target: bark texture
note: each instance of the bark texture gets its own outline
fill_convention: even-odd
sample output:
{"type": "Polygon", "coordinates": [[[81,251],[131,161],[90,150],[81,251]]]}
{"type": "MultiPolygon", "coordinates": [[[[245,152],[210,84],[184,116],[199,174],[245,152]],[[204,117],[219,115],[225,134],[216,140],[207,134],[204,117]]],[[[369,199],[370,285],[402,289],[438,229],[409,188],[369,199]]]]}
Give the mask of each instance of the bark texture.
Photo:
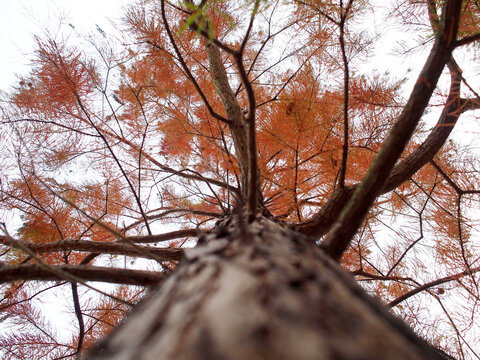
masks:
{"type": "Polygon", "coordinates": [[[261,218],[248,225],[240,214],[220,221],[215,231],[201,239],[202,244],[186,252],[186,257],[171,276],[130,314],[124,323],[86,355],[84,359],[134,359],[138,360],[157,359],[251,359],[356,359],[429,359],[444,358],[424,341],[420,339],[405,325],[386,311],[382,305],[368,295],[335,263],[324,255],[309,239],[269,219],[261,218]]]}

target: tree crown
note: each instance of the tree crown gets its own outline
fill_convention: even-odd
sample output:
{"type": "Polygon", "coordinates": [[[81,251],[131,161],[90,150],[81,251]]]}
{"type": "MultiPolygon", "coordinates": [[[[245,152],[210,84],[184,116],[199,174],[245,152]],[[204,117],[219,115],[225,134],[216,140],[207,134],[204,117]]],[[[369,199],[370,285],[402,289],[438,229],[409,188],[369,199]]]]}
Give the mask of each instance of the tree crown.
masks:
{"type": "MultiPolygon", "coordinates": [[[[71,356],[113,328],[146,287],[161,280],[173,270],[194,238],[210,231],[218,220],[244,207],[250,222],[259,216],[268,216],[309,237],[342,265],[429,339],[463,358],[479,356],[472,340],[479,330],[474,324],[478,300],[478,245],[475,240],[479,174],[475,147],[458,136],[448,137],[455,128],[474,130],[480,99],[473,80],[478,76],[472,63],[478,54],[480,11],[477,1],[437,1],[401,2],[390,10],[380,26],[370,25],[385,9],[366,1],[203,1],[201,2],[135,1],[127,8],[118,38],[99,29],[97,38],[79,41],[74,29],[69,38],[39,37],[32,69],[3,100],[1,134],[4,154],[1,189],[1,210],[20,219],[21,225],[13,230],[8,222],[2,224],[3,297],[0,306],[6,317],[19,329],[0,338],[4,358],[71,356]],[[389,23],[420,36],[414,47],[430,51],[422,68],[414,69],[412,83],[402,74],[378,72],[369,64],[382,55],[377,45],[389,23]],[[67,285],[79,331],[66,341],[59,341],[33,299],[67,285]],[[109,293],[87,284],[87,280],[121,284],[109,293]],[[438,309],[442,321],[423,315],[428,307],[438,309]],[[125,263],[138,258],[148,259],[140,269],[125,263]],[[466,118],[465,124],[456,125],[460,117],[466,118]],[[57,281],[39,284],[30,280],[57,281]]],[[[405,50],[403,56],[418,59],[412,47],[405,50]]]]}

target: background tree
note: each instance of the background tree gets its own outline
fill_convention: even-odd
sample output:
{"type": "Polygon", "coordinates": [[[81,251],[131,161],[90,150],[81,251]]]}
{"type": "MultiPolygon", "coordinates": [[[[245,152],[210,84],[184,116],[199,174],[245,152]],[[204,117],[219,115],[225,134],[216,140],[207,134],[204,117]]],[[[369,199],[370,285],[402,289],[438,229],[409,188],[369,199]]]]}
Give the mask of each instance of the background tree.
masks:
{"type": "Polygon", "coordinates": [[[404,80],[376,72],[367,65],[382,31],[367,26],[383,9],[364,1],[222,2],[135,2],[126,10],[122,41],[116,41],[99,28],[97,40],[87,39],[88,47],[54,35],[38,38],[33,70],[2,100],[2,135],[1,205],[11,220],[2,224],[2,320],[11,328],[0,339],[3,358],[59,358],[73,356],[113,329],[150,286],[163,283],[96,352],[109,358],[135,356],[147,351],[171,358],[320,358],[373,358],[425,358],[432,350],[369,298],[340,271],[334,260],[410,325],[432,343],[461,358],[478,358],[478,273],[480,269],[476,218],[479,172],[474,145],[448,135],[457,127],[475,131],[474,122],[456,126],[458,120],[480,108],[478,90],[470,79],[478,75],[475,61],[480,38],[478,2],[464,0],[398,2],[386,19],[420,36],[419,47],[430,51],[409,95],[404,98],[404,80]],[[71,339],[59,338],[34,301],[59,288],[70,297],[77,330],[71,339]],[[118,284],[115,288],[92,285],[91,281],[118,284]]]}

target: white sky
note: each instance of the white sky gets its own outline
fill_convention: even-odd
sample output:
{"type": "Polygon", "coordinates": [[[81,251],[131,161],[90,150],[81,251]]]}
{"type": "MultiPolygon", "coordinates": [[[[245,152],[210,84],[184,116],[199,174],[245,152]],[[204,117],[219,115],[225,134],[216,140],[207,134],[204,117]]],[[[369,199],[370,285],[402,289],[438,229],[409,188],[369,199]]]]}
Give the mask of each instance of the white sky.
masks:
{"type": "Polygon", "coordinates": [[[58,28],[59,18],[63,18],[65,23],[72,23],[79,32],[94,32],[97,24],[105,31],[109,28],[109,19],[115,22],[121,17],[123,4],[127,3],[127,0],[0,0],[0,43],[2,51],[0,53],[0,89],[6,91],[16,80],[15,74],[27,74],[34,44],[33,39],[34,34],[41,35],[47,29],[53,32],[58,28]]]}

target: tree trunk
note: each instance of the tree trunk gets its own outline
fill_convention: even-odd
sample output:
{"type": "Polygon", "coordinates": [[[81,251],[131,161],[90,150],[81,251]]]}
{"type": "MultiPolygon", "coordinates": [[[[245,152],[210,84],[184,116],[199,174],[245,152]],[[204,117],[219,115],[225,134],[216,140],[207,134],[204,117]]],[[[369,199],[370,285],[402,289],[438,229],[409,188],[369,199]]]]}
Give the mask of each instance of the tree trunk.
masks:
{"type": "Polygon", "coordinates": [[[171,276],[134,309],[123,324],[86,354],[86,359],[230,359],[234,360],[277,359],[436,359],[445,357],[418,337],[405,325],[393,316],[379,303],[370,297],[335,263],[305,237],[267,218],[261,218],[250,224],[239,214],[221,220],[213,232],[201,239],[202,244],[186,252],[186,257],[171,276]]]}

